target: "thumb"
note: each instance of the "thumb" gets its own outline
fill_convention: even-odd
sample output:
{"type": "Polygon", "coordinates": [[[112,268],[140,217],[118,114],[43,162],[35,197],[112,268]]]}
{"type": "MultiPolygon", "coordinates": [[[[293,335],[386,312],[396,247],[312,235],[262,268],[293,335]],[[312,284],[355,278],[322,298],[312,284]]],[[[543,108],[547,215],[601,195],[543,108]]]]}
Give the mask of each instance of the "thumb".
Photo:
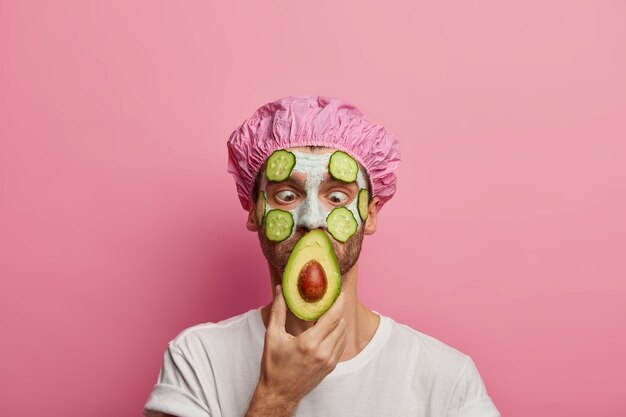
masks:
{"type": "Polygon", "coordinates": [[[273,301],[270,314],[270,326],[277,330],[285,331],[286,311],[286,305],[283,297],[281,285],[277,285],[275,288],[273,301]]]}

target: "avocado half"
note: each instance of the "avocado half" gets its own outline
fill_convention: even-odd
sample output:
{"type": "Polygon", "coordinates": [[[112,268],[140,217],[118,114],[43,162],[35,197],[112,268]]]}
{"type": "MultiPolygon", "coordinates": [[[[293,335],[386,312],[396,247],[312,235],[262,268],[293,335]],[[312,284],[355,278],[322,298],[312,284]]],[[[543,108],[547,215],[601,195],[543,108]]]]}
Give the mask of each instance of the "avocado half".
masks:
{"type": "Polygon", "coordinates": [[[293,248],[284,271],[282,279],[282,287],[285,300],[287,305],[294,315],[304,320],[311,321],[316,320],[324,314],[332,305],[340,293],[342,283],[340,269],[331,241],[324,231],[320,229],[314,229],[301,237],[293,248]],[[299,287],[299,279],[304,267],[311,261],[316,261],[323,269],[326,279],[326,290],[318,301],[307,301],[301,294],[299,287]]]}

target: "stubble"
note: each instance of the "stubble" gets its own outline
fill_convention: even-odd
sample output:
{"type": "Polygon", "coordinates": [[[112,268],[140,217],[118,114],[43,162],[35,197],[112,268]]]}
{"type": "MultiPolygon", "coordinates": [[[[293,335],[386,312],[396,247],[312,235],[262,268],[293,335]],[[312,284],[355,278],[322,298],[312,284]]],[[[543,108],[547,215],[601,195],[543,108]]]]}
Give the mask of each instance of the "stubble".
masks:
{"type": "MultiPolygon", "coordinates": [[[[262,251],[269,264],[276,268],[282,276],[292,250],[299,239],[310,230],[304,229],[299,229],[288,239],[281,242],[273,242],[267,239],[263,227],[259,229],[258,237],[262,251]]],[[[331,242],[338,261],[341,274],[343,275],[354,266],[358,259],[360,254],[364,233],[364,228],[362,224],[356,232],[347,242],[343,243],[338,242],[329,236],[331,242]]]]}

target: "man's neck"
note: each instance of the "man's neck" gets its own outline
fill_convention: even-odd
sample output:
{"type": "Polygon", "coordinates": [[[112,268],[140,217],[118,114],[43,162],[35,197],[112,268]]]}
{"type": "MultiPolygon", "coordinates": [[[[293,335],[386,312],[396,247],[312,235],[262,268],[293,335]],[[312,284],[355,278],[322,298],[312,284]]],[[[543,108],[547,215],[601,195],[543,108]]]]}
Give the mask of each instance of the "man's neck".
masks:
{"type": "MultiPolygon", "coordinates": [[[[347,337],[346,346],[344,352],[339,360],[341,362],[348,360],[352,358],[362,351],[372,338],[378,328],[380,317],[368,309],[358,300],[357,291],[358,262],[353,267],[342,276],[342,291],[344,291],[345,301],[344,313],[343,317],[347,326],[347,337]]],[[[287,332],[293,336],[297,336],[311,327],[314,326],[315,322],[302,320],[295,316],[291,311],[287,310],[286,322],[285,327],[287,332]]],[[[272,289],[281,282],[281,278],[278,273],[274,268],[270,267],[270,272],[272,289]]],[[[271,303],[262,308],[261,312],[264,323],[266,327],[268,326],[271,303]]]]}

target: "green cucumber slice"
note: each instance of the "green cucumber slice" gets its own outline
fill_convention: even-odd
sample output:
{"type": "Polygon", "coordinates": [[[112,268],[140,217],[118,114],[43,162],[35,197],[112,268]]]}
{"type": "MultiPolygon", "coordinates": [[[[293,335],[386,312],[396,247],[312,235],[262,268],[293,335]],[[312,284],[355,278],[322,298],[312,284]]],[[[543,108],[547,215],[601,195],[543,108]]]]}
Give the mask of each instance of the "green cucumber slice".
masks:
{"type": "Polygon", "coordinates": [[[256,207],[256,211],[258,223],[260,225],[262,225],[265,217],[266,201],[266,196],[265,192],[261,191],[263,192],[259,192],[259,194],[256,207]]]}
{"type": "Polygon", "coordinates": [[[291,234],[294,226],[294,222],[292,214],[290,212],[278,209],[273,209],[268,212],[265,217],[265,226],[266,236],[268,240],[278,242],[282,241],[288,238],[291,234]]]}
{"type": "Polygon", "coordinates": [[[291,152],[281,149],[273,152],[267,160],[266,175],[269,181],[275,182],[282,181],[288,178],[296,162],[296,156],[291,152]]]}
{"type": "Polygon", "coordinates": [[[326,219],[328,231],[337,241],[344,243],[356,232],[358,225],[353,213],[347,207],[338,207],[333,209],[326,219]]]}
{"type": "Polygon", "coordinates": [[[329,160],[329,171],[332,177],[342,182],[349,183],[356,181],[359,168],[357,162],[348,154],[342,151],[335,151],[331,156],[329,160]]]}
{"type": "Polygon", "coordinates": [[[359,215],[362,221],[366,220],[368,216],[369,194],[367,189],[360,189],[357,200],[357,204],[359,215]]]}

